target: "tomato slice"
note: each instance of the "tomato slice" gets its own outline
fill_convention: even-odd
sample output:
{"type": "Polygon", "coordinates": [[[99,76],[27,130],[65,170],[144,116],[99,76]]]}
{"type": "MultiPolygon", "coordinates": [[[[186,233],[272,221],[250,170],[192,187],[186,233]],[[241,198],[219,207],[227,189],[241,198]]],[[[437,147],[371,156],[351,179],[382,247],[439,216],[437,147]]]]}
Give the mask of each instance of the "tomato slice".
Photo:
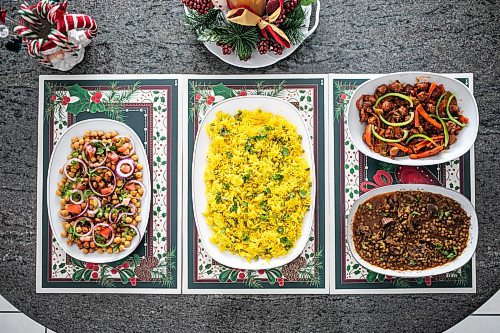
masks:
{"type": "Polygon", "coordinates": [[[79,214],[81,211],[81,206],[78,204],[69,204],[67,205],[66,206],[66,210],[71,213],[74,214],[79,214]]]}
{"type": "Polygon", "coordinates": [[[111,233],[111,229],[106,227],[107,228],[102,228],[99,233],[99,234],[107,239],[111,233]]]}
{"type": "Polygon", "coordinates": [[[113,192],[113,188],[111,187],[107,187],[103,189],[102,188],[101,193],[103,195],[107,195],[113,192]]]}

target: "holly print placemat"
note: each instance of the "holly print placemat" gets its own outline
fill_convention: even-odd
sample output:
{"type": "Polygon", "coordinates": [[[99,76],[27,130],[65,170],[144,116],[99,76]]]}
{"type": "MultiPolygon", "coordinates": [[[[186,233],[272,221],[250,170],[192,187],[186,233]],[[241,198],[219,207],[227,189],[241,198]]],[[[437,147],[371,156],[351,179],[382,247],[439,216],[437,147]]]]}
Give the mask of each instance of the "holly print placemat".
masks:
{"type": "Polygon", "coordinates": [[[325,169],[325,133],[327,121],[325,112],[327,100],[325,97],[328,75],[312,75],[276,76],[262,75],[260,76],[220,76],[188,77],[184,82],[184,108],[182,112],[183,122],[183,139],[185,143],[183,152],[184,188],[184,204],[183,219],[184,223],[183,242],[185,256],[183,258],[183,293],[211,293],[215,294],[228,293],[246,294],[251,293],[271,294],[276,293],[329,293],[328,266],[328,227],[325,215],[325,205],[327,176],[325,169]],[[289,264],[274,269],[254,271],[233,269],[222,265],[212,259],[205,250],[198,235],[193,214],[191,185],[194,141],[198,131],[203,130],[199,125],[207,111],[213,106],[225,99],[245,95],[265,95],[281,98],[296,106],[307,125],[314,146],[317,188],[314,225],[309,236],[309,240],[302,254],[289,264]]]}
{"type": "Polygon", "coordinates": [[[37,248],[37,292],[88,292],[103,293],[107,292],[146,293],[180,293],[180,230],[178,220],[179,191],[178,180],[178,126],[179,86],[178,77],[162,75],[132,75],[106,76],[90,75],[86,76],[40,76],[39,98],[38,199],[37,248]],[[94,118],[111,118],[125,123],[136,132],[145,146],[151,170],[152,194],[151,213],[146,234],[133,254],[120,261],[106,264],[97,264],[76,260],[65,253],[52,235],[47,212],[46,182],[48,166],[53,148],[66,129],[76,122],[94,118]]]}
{"type": "MultiPolygon", "coordinates": [[[[363,155],[355,148],[348,131],[346,114],[351,95],[360,84],[376,76],[370,75],[330,75],[330,113],[333,130],[329,139],[331,147],[334,167],[329,186],[335,194],[330,197],[330,205],[334,211],[335,219],[333,238],[334,244],[331,293],[472,293],[476,291],[475,258],[458,270],[442,275],[416,279],[405,279],[382,275],[365,269],[359,265],[351,254],[346,238],[346,225],[347,217],[354,202],[361,194],[377,187],[400,183],[418,183],[440,185],[461,192],[474,203],[474,157],[473,150],[457,160],[436,166],[420,167],[399,166],[374,160],[363,155]]],[[[472,74],[453,74],[448,76],[459,79],[472,90],[472,74]]]]}

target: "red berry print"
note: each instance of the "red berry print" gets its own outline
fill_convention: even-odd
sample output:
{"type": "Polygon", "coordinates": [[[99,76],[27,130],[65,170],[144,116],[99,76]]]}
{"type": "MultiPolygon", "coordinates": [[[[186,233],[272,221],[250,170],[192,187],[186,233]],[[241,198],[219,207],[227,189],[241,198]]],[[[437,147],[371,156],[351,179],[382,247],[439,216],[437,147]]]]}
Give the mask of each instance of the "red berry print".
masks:
{"type": "Polygon", "coordinates": [[[245,273],[241,272],[238,274],[238,277],[240,280],[245,278],[245,273]]]}
{"type": "Polygon", "coordinates": [[[52,95],[51,98],[52,101],[56,101],[57,97],[56,95],[52,95]]]}
{"type": "Polygon", "coordinates": [[[261,275],[262,275],[266,272],[263,270],[258,270],[258,274],[261,275]]]}
{"type": "Polygon", "coordinates": [[[432,277],[429,276],[425,277],[425,282],[427,286],[431,286],[432,282],[431,278],[432,277]]]}
{"type": "Polygon", "coordinates": [[[196,94],[195,96],[195,100],[198,101],[203,97],[199,94],[196,94]]]}
{"type": "Polygon", "coordinates": [[[239,94],[239,96],[247,96],[247,92],[245,91],[241,91],[239,94]]]}
{"type": "Polygon", "coordinates": [[[207,104],[210,105],[215,101],[215,97],[210,95],[210,96],[207,97],[207,104]]]}
{"type": "Polygon", "coordinates": [[[98,271],[99,270],[99,266],[95,264],[94,264],[92,268],[94,272],[95,271],[98,271]]]}
{"type": "Polygon", "coordinates": [[[95,264],[90,263],[86,263],[85,268],[89,270],[92,270],[94,265],[95,264]]]}
{"type": "Polygon", "coordinates": [[[131,284],[131,285],[135,287],[137,284],[137,279],[134,277],[130,278],[129,280],[131,284]]]}
{"type": "Polygon", "coordinates": [[[110,272],[112,273],[110,274],[117,274],[118,270],[117,272],[117,269],[113,268],[113,270],[112,268],[110,272]]]}
{"type": "Polygon", "coordinates": [[[127,269],[130,267],[128,262],[125,262],[123,265],[124,268],[127,269]]]}
{"type": "Polygon", "coordinates": [[[122,265],[118,265],[117,268],[118,269],[122,269],[122,265]]]}
{"type": "Polygon", "coordinates": [[[70,102],[70,98],[67,96],[63,96],[62,100],[61,102],[63,106],[65,106],[70,102]]]}
{"type": "Polygon", "coordinates": [[[341,100],[345,100],[347,97],[347,95],[345,94],[341,94],[340,97],[341,100]]]}
{"type": "Polygon", "coordinates": [[[277,281],[279,286],[282,287],[284,286],[284,278],[277,278],[276,281],[277,281]]]}
{"type": "Polygon", "coordinates": [[[91,101],[97,104],[101,102],[100,101],[102,97],[102,93],[99,91],[98,91],[91,97],[91,101]]]}
{"type": "Polygon", "coordinates": [[[91,276],[93,279],[97,279],[98,277],[98,273],[97,272],[93,272],[91,275],[91,276]]]}

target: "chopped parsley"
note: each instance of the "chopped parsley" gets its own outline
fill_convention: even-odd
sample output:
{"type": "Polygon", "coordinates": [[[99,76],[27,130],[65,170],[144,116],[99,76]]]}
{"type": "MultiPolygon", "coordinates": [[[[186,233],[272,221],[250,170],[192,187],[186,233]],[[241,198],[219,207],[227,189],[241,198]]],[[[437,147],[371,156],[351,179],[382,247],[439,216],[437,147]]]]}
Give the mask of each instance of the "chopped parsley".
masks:
{"type": "Polygon", "coordinates": [[[249,152],[251,154],[255,153],[254,152],[254,148],[252,144],[248,142],[247,142],[245,146],[245,150],[249,152]]]}
{"type": "Polygon", "coordinates": [[[271,192],[270,188],[268,187],[266,187],[263,192],[264,194],[269,195],[271,192]]]}
{"type": "Polygon", "coordinates": [[[289,155],[289,149],[287,147],[283,147],[281,151],[283,157],[285,157],[289,155]]]}
{"type": "Polygon", "coordinates": [[[307,190],[303,190],[303,189],[299,191],[299,194],[301,198],[306,198],[308,194],[308,191],[307,190]]]}
{"type": "Polygon", "coordinates": [[[221,192],[217,192],[216,197],[215,195],[215,199],[216,203],[221,203],[222,201],[222,199],[221,192]]]}
{"type": "Polygon", "coordinates": [[[284,228],[285,227],[282,226],[278,227],[277,232],[281,234],[285,233],[284,232],[284,228]]]}
{"type": "Polygon", "coordinates": [[[272,178],[270,179],[275,180],[283,180],[284,178],[284,176],[280,174],[276,174],[270,177],[272,178]]]}
{"type": "Polygon", "coordinates": [[[227,158],[232,158],[233,156],[233,154],[231,152],[227,151],[225,153],[227,158]]]}
{"type": "Polygon", "coordinates": [[[73,151],[71,155],[73,158],[77,158],[79,156],[79,152],[77,151],[73,151]]]}
{"type": "Polygon", "coordinates": [[[226,136],[231,133],[225,128],[227,127],[223,127],[219,130],[219,134],[222,136],[226,136]]]}

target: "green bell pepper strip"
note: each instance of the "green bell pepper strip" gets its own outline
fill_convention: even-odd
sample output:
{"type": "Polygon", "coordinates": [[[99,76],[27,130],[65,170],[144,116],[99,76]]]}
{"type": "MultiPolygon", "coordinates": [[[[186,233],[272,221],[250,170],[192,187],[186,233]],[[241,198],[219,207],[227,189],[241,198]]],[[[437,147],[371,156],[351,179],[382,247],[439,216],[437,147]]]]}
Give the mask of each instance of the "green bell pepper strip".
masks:
{"type": "Polygon", "coordinates": [[[407,130],[403,130],[403,132],[404,134],[402,138],[396,139],[389,139],[381,136],[376,132],[375,127],[374,125],[371,125],[371,129],[374,136],[378,139],[384,142],[392,143],[396,143],[400,142],[404,140],[408,137],[409,132],[407,130]]]}
{"type": "Polygon", "coordinates": [[[446,107],[446,110],[449,120],[462,127],[464,127],[467,125],[462,123],[453,117],[450,112],[449,109],[450,104],[453,98],[455,98],[455,96],[453,93],[448,100],[446,107]]]}
{"type": "Polygon", "coordinates": [[[441,102],[445,96],[447,92],[445,91],[438,99],[437,104],[436,102],[435,112],[438,118],[439,116],[440,118],[439,113],[439,109],[438,109],[441,102]]]}
{"type": "Polygon", "coordinates": [[[437,119],[441,124],[443,128],[444,136],[444,147],[447,147],[449,142],[449,134],[445,121],[440,117],[435,115],[431,115],[431,117],[433,117],[437,119]]]}
{"type": "Polygon", "coordinates": [[[388,121],[383,117],[381,113],[379,113],[377,114],[382,122],[390,126],[396,127],[405,126],[411,123],[414,119],[414,112],[410,112],[410,116],[409,120],[399,123],[393,123],[388,121]]]}
{"type": "Polygon", "coordinates": [[[438,146],[434,140],[428,136],[423,134],[415,134],[413,135],[412,135],[406,140],[406,144],[407,143],[413,139],[416,138],[422,138],[430,142],[436,146],[438,146]]]}
{"type": "Polygon", "coordinates": [[[392,96],[397,97],[404,99],[410,103],[410,107],[413,107],[413,101],[410,97],[400,93],[388,93],[378,98],[374,106],[374,107],[378,107],[377,106],[382,99],[392,96]]]}

